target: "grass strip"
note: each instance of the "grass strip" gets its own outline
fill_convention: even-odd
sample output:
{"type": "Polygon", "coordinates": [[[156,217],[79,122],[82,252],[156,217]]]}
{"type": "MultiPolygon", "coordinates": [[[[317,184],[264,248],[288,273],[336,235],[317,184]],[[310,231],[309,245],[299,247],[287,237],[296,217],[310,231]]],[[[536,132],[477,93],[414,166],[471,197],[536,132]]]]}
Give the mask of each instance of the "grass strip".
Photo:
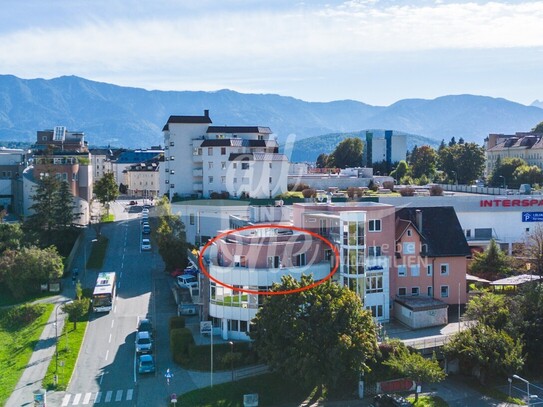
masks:
{"type": "Polygon", "coordinates": [[[92,250],[87,262],[87,269],[101,269],[103,265],[109,241],[107,237],[103,236],[99,236],[98,241],[92,244],[92,250]]]}

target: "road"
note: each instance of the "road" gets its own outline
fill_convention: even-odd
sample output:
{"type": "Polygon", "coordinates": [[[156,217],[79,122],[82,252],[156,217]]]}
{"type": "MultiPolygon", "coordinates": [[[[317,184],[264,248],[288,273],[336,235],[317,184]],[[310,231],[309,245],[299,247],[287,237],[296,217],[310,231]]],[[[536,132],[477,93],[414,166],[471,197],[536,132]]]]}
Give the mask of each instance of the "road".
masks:
{"type": "MultiPolygon", "coordinates": [[[[122,203],[117,203],[123,212],[115,218],[123,220],[103,226],[102,233],[110,239],[104,264],[100,271],[115,271],[117,275],[117,295],[114,308],[110,313],[92,314],[74,373],[68,389],[60,402],[60,406],[89,405],[114,402],[117,407],[143,405],[139,400],[145,393],[146,384],[154,381],[163,368],[161,354],[168,351],[167,347],[156,346],[154,352],[157,359],[157,373],[140,378],[136,371],[135,335],[138,319],[146,317],[156,323],[154,275],[159,276],[158,280],[164,279],[163,274],[159,269],[161,261],[155,247],[149,252],[141,252],[141,227],[138,208],[129,208],[131,212],[125,212],[122,203]]],[[[87,270],[83,287],[93,287],[98,270],[87,270]]],[[[175,309],[170,306],[168,311],[170,315],[175,309]]]]}

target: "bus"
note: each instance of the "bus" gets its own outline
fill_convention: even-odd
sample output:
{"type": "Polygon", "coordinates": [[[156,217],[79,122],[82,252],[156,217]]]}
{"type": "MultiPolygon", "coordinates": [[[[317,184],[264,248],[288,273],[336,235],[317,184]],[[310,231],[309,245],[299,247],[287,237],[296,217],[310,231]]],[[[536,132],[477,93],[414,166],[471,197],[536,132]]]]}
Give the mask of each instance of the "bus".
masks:
{"type": "Polygon", "coordinates": [[[98,274],[98,275],[92,298],[92,306],[94,312],[108,312],[112,310],[114,300],[116,293],[116,276],[115,272],[103,272],[98,274]]]}

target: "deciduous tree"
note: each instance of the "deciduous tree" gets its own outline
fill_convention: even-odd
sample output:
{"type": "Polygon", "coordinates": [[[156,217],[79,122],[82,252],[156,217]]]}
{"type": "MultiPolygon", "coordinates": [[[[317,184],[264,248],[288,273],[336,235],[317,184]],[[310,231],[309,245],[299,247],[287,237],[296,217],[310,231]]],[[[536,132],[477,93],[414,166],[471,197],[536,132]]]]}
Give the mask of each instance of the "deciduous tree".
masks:
{"type": "Polygon", "coordinates": [[[518,188],[519,185],[513,175],[515,171],[518,167],[528,165],[523,159],[506,157],[496,162],[496,165],[489,179],[489,184],[496,187],[500,187],[505,184],[513,188],[518,188]]]}
{"type": "Polygon", "coordinates": [[[117,199],[119,195],[119,188],[116,183],[113,172],[106,172],[102,178],[95,182],[94,187],[94,192],[98,200],[102,205],[106,207],[107,215],[109,215],[109,204],[117,199]]]}
{"type": "Polygon", "coordinates": [[[459,184],[469,184],[482,176],[485,163],[484,149],[475,143],[456,143],[451,146],[445,147],[439,151],[439,168],[446,174],[448,179],[454,182],[458,181],[459,184]]]}
{"type": "Polygon", "coordinates": [[[505,277],[510,274],[511,270],[510,263],[507,257],[499,247],[495,241],[492,239],[484,252],[474,254],[473,259],[469,266],[470,273],[479,277],[490,280],[494,280],[505,277]]]}
{"type": "Polygon", "coordinates": [[[363,143],[360,139],[355,137],[356,138],[348,138],[340,142],[333,152],[331,153],[329,158],[333,163],[334,166],[338,168],[358,167],[362,166],[363,143]]]}
{"type": "MultiPolygon", "coordinates": [[[[257,352],[270,367],[301,384],[309,387],[320,386],[332,391],[346,382],[354,383],[361,372],[367,370],[367,364],[377,350],[375,326],[370,311],[364,310],[358,296],[346,287],[341,287],[335,283],[327,282],[311,289],[286,295],[275,295],[269,296],[255,318],[253,327],[250,334],[257,352]]],[[[302,276],[301,281],[297,281],[291,276],[285,276],[280,285],[273,286],[276,291],[296,290],[309,285],[313,282],[312,277],[302,276]]]]}
{"type": "Polygon", "coordinates": [[[422,145],[424,146],[414,148],[410,156],[409,167],[412,178],[419,178],[423,175],[427,175],[432,180],[436,170],[437,158],[437,154],[434,149],[427,145],[422,145]]]}
{"type": "Polygon", "coordinates": [[[507,304],[505,296],[493,293],[486,293],[480,296],[475,296],[468,302],[465,316],[470,320],[489,326],[497,330],[505,329],[510,313],[507,304]]]}
{"type": "Polygon", "coordinates": [[[157,209],[159,225],[156,232],[157,242],[159,252],[165,264],[167,270],[171,270],[180,267],[185,267],[187,260],[187,250],[188,246],[186,240],[185,227],[180,217],[171,213],[171,206],[166,197],[163,197],[159,202],[157,209]]]}

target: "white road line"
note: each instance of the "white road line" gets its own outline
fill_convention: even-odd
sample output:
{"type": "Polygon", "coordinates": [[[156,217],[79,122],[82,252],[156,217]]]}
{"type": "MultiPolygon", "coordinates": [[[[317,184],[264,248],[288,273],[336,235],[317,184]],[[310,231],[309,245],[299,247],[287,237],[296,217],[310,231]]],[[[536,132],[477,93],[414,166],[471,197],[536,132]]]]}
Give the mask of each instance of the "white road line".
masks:
{"type": "Polygon", "coordinates": [[[63,407],[64,407],[68,406],[70,398],[71,398],[71,394],[67,394],[63,397],[62,406],[63,407]]]}
{"type": "Polygon", "coordinates": [[[101,392],[97,392],[96,395],[96,399],[95,397],[94,403],[96,404],[100,403],[102,394],[101,392]]]}
{"type": "Polygon", "coordinates": [[[111,328],[113,328],[114,324],[114,319],[112,319],[111,324],[111,328]]]}
{"type": "Polygon", "coordinates": [[[122,400],[123,390],[118,390],[116,394],[115,401],[118,402],[122,400]]]}
{"type": "Polygon", "coordinates": [[[107,350],[106,353],[105,360],[107,361],[108,360],[109,350],[107,350]]]}
{"type": "Polygon", "coordinates": [[[112,338],[112,334],[110,333],[108,342],[111,343],[112,338]]]}
{"type": "Polygon", "coordinates": [[[89,393],[86,393],[82,404],[85,405],[89,404],[91,396],[92,396],[92,393],[88,392],[89,393]]]}
{"type": "Polygon", "coordinates": [[[81,398],[81,393],[77,393],[74,397],[72,405],[78,405],[81,398]]]}
{"type": "Polygon", "coordinates": [[[106,403],[110,402],[112,397],[113,391],[108,391],[106,394],[105,401],[106,403]]]}
{"type": "Polygon", "coordinates": [[[128,391],[127,389],[126,399],[127,401],[131,401],[133,396],[133,389],[129,389],[128,391]]]}

